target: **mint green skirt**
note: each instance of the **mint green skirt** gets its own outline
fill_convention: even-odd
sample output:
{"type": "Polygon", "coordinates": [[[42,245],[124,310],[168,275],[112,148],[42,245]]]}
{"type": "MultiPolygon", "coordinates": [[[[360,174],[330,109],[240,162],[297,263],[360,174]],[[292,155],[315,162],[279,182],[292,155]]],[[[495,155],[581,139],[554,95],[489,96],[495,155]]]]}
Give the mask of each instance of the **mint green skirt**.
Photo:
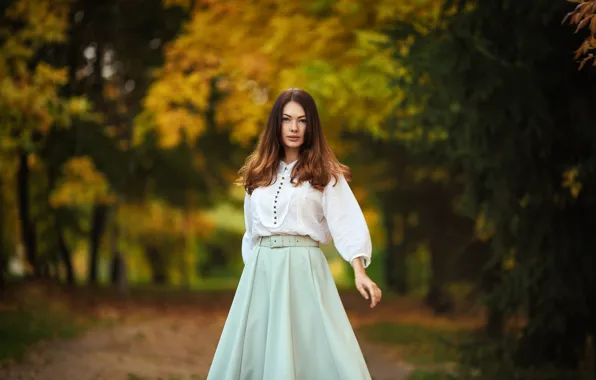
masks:
{"type": "Polygon", "coordinates": [[[367,380],[371,378],[358,343],[340,298],[326,259],[318,246],[297,246],[273,248],[257,244],[243,270],[207,379],[212,380],[367,380]]]}

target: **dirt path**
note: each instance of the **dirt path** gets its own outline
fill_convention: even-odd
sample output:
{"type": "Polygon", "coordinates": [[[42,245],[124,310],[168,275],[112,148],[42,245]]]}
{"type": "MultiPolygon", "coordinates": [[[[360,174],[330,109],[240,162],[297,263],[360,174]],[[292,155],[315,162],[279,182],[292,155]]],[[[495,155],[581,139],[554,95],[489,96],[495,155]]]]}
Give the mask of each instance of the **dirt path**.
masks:
{"type": "MultiPolygon", "coordinates": [[[[132,320],[118,322],[109,327],[99,327],[74,340],[45,342],[33,348],[22,362],[0,370],[0,380],[121,380],[194,380],[205,379],[226,315],[221,312],[189,312],[156,314],[132,320]]],[[[404,380],[411,369],[399,363],[399,357],[389,349],[364,341],[359,337],[363,351],[372,374],[375,380],[404,380]]]]}

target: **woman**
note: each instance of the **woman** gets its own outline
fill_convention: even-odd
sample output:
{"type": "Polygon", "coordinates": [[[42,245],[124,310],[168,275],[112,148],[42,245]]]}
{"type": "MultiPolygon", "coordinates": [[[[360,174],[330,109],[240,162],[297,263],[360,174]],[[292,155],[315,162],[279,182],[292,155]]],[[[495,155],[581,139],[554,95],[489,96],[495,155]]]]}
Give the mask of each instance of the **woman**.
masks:
{"type": "Polygon", "coordinates": [[[315,102],[307,92],[299,89],[289,89],[280,94],[274,105],[265,130],[261,134],[257,147],[240,171],[242,184],[246,191],[244,206],[246,229],[242,244],[242,255],[245,266],[208,375],[208,380],[362,380],[371,378],[355,336],[340,299],[325,257],[318,245],[328,243],[330,234],[338,251],[354,268],[356,286],[364,298],[371,300],[371,309],[381,300],[381,289],[364,273],[371,260],[371,239],[363,214],[347,182],[350,168],[339,163],[329,148],[322,131],[315,102]]]}

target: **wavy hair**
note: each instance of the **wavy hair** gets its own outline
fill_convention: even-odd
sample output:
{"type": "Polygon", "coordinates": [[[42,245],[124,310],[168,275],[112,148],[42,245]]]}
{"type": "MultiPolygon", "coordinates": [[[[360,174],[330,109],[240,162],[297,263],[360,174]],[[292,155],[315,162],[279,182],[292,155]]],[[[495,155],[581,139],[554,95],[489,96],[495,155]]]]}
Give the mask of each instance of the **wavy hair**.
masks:
{"type": "Polygon", "coordinates": [[[317,108],[314,100],[311,95],[302,89],[290,88],[280,93],[273,106],[266,127],[260,135],[256,149],[248,157],[244,165],[239,171],[240,177],[237,182],[251,195],[255,188],[270,185],[274,182],[279,164],[284,155],[281,130],[283,109],[286,104],[293,101],[301,105],[305,111],[307,123],[303,144],[300,148],[299,157],[291,173],[291,183],[297,186],[304,182],[308,182],[321,192],[330,181],[333,176],[336,182],[342,174],[347,180],[351,180],[351,171],[349,167],[339,162],[329,147],[322,130],[317,108]]]}

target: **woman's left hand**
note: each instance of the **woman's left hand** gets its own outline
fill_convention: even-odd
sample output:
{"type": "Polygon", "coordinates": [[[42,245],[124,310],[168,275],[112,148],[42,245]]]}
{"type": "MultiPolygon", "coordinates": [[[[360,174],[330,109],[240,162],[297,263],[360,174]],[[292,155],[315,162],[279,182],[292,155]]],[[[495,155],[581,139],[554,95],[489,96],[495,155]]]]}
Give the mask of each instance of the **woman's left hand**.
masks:
{"type": "Polygon", "coordinates": [[[356,287],[365,299],[370,299],[371,301],[370,307],[373,308],[380,302],[382,296],[382,292],[380,288],[365,274],[359,274],[355,276],[355,283],[356,287]]]}

